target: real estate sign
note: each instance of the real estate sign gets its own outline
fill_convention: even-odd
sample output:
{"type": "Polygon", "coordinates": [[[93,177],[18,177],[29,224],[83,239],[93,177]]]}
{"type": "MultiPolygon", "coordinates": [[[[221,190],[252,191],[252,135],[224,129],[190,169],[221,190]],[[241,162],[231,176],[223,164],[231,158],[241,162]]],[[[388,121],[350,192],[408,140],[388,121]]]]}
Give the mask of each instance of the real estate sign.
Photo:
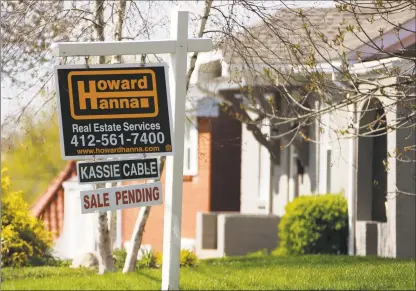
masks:
{"type": "Polygon", "coordinates": [[[103,212],[105,211],[139,207],[146,206],[158,205],[162,204],[162,192],[161,183],[159,180],[158,182],[145,184],[138,184],[121,187],[103,188],[92,190],[81,191],[81,214],[96,212],[103,212]]]}
{"type": "Polygon", "coordinates": [[[142,154],[149,156],[173,155],[170,100],[168,95],[167,64],[131,65],[112,65],[70,66],[57,66],[56,74],[62,155],[64,159],[90,159],[94,157],[106,157],[135,156],[142,154]]]}
{"type": "Polygon", "coordinates": [[[97,183],[119,181],[146,179],[159,179],[160,175],[159,164],[157,158],[152,158],[148,159],[136,159],[112,160],[93,162],[78,162],[77,165],[78,181],[80,184],[91,183],[97,183]]]}

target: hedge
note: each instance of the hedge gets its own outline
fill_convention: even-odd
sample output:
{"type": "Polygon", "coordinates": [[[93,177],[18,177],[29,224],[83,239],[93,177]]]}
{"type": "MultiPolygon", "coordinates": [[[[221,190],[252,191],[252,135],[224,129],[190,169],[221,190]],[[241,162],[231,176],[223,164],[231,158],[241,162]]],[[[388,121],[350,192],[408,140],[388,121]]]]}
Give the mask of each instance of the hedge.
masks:
{"type": "Polygon", "coordinates": [[[47,265],[54,264],[55,260],[51,254],[51,248],[52,240],[51,233],[45,229],[43,222],[32,216],[29,212],[29,206],[24,200],[21,192],[9,192],[10,181],[8,177],[4,175],[6,170],[2,169],[2,173],[1,184],[2,184],[1,211],[2,226],[1,233],[1,267],[11,266],[15,267],[47,265]]]}
{"type": "Polygon", "coordinates": [[[342,195],[326,194],[327,195],[307,196],[302,196],[297,198],[286,206],[286,212],[280,222],[278,227],[279,245],[273,254],[282,255],[321,254],[347,254],[348,222],[347,201],[342,195]]]}

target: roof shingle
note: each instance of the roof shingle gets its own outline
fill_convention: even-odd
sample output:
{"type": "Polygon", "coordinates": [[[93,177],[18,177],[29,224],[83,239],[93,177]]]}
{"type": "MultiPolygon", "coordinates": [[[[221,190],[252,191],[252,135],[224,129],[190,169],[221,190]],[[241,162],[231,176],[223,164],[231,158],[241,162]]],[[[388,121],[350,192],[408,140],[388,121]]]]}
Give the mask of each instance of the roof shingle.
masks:
{"type": "Polygon", "coordinates": [[[356,50],[365,43],[380,36],[380,30],[384,33],[392,30],[398,25],[415,18],[415,5],[399,6],[388,13],[378,13],[373,7],[361,9],[359,13],[355,14],[347,11],[341,11],[337,8],[310,8],[302,11],[303,17],[296,10],[280,9],[271,19],[265,19],[234,36],[233,40],[224,43],[222,47],[225,61],[232,64],[247,64],[251,65],[260,64],[304,64],[311,61],[309,53],[313,52],[317,62],[323,62],[338,60],[343,52],[347,53],[356,50]],[[340,31],[344,31],[342,44],[336,46],[334,44],[340,31]],[[355,26],[354,33],[346,31],[348,26],[355,26]]]}

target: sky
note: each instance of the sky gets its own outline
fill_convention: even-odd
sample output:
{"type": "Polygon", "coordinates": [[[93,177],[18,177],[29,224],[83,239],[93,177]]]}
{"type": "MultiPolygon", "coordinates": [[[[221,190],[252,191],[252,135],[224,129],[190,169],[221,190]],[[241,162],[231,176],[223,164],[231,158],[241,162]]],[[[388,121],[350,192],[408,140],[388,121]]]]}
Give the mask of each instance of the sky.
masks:
{"type": "MultiPolygon", "coordinates": [[[[16,116],[27,103],[36,95],[39,90],[39,85],[28,88],[17,88],[2,78],[1,83],[1,119],[2,125],[7,116],[16,116]]],[[[177,1],[178,5],[176,5],[179,9],[191,11],[191,20],[189,26],[189,36],[195,36],[198,25],[198,21],[192,21],[193,16],[192,13],[200,14],[203,10],[204,5],[204,1],[177,1]]],[[[309,7],[313,6],[326,7],[333,6],[333,1],[285,1],[286,4],[296,7],[309,7]]],[[[151,38],[154,39],[164,39],[169,38],[169,25],[158,28],[152,33],[151,38]]],[[[38,95],[32,102],[30,106],[33,110],[37,110],[41,104],[44,104],[45,96],[38,95]]],[[[164,11],[157,11],[170,18],[169,10],[176,7],[171,3],[163,4],[164,11]]],[[[18,77],[23,80],[28,80],[28,73],[18,77]]],[[[48,86],[48,90],[53,90],[55,85],[51,82],[48,86]]],[[[203,56],[196,65],[198,66],[202,62],[206,61],[203,56]]],[[[55,102],[51,102],[47,105],[53,109],[55,102]]],[[[129,58],[128,62],[138,62],[138,60],[134,60],[134,58],[129,58]]],[[[196,74],[194,74],[191,82],[194,82],[196,78],[196,74]]],[[[252,22],[257,20],[256,18],[252,18],[252,22]]],[[[265,2],[268,3],[273,4],[273,1],[265,2]]],[[[5,126],[10,128],[9,123],[5,126]]],[[[166,55],[163,59],[167,60],[166,55]]]]}

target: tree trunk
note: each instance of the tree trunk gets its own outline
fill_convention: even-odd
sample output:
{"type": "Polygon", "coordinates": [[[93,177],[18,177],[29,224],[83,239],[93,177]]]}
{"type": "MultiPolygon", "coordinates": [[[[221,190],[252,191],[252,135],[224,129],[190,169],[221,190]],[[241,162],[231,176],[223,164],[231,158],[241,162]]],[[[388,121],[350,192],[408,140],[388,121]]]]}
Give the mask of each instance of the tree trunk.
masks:
{"type": "MultiPolygon", "coordinates": [[[[105,28],[104,17],[104,5],[105,1],[103,0],[96,0],[95,3],[95,22],[94,26],[97,36],[97,40],[100,41],[105,41],[104,26],[105,28]]],[[[105,56],[99,56],[99,64],[104,64],[105,62],[105,56]]]]}
{"type": "MultiPolygon", "coordinates": [[[[115,41],[122,41],[123,37],[123,32],[124,18],[126,9],[126,5],[127,1],[125,0],[121,0],[118,2],[117,15],[117,22],[115,28],[114,34],[113,36],[115,41]]],[[[112,211],[109,211],[110,217],[109,221],[110,241],[110,246],[111,250],[115,249],[117,233],[117,211],[116,210],[112,211]]],[[[112,60],[112,63],[122,63],[122,55],[115,55],[112,60]]],[[[112,186],[122,186],[121,181],[112,186]]]]}
{"type": "Polygon", "coordinates": [[[123,270],[123,273],[134,272],[137,260],[138,252],[140,249],[144,231],[146,223],[150,213],[151,206],[147,206],[141,209],[132,234],[132,239],[130,240],[130,244],[125,263],[123,270]]]}
{"type": "Polygon", "coordinates": [[[114,261],[112,256],[112,252],[110,248],[110,239],[107,220],[107,212],[100,212],[99,215],[99,252],[101,259],[99,271],[99,274],[102,274],[106,272],[110,272],[114,271],[114,261]]]}
{"type": "MultiPolygon", "coordinates": [[[[123,270],[123,273],[134,272],[136,264],[138,253],[140,249],[144,231],[150,212],[152,206],[147,206],[142,208],[137,219],[132,235],[129,248],[123,270]]],[[[160,164],[160,171],[162,174],[165,163],[166,157],[161,157],[160,164]]]]}
{"type": "MultiPolygon", "coordinates": [[[[123,37],[123,30],[124,18],[126,9],[126,5],[127,1],[125,0],[120,0],[118,4],[117,15],[117,24],[115,28],[114,35],[114,40],[117,41],[122,41],[123,37]]],[[[122,56],[120,55],[115,55],[113,59],[113,63],[122,63],[122,56]]]]}
{"type": "MultiPolygon", "coordinates": [[[[200,38],[202,37],[205,31],[206,24],[208,19],[212,4],[213,0],[206,0],[203,15],[202,15],[199,29],[197,37],[200,38]]],[[[191,76],[195,69],[195,65],[197,60],[198,54],[198,52],[194,52],[191,57],[190,61],[190,65],[189,69],[187,73],[186,88],[186,90],[188,90],[190,82],[191,76]]]]}
{"type": "MultiPolygon", "coordinates": [[[[102,274],[106,272],[111,272],[115,270],[114,264],[114,260],[112,256],[110,232],[108,226],[109,225],[108,220],[107,212],[100,212],[98,217],[99,223],[98,222],[99,240],[99,254],[101,259],[100,261],[99,274],[102,274]]],[[[111,187],[111,183],[106,183],[105,187],[111,187]]]]}
{"type": "Polygon", "coordinates": [[[115,249],[116,241],[117,223],[117,211],[115,210],[111,211],[109,211],[107,212],[109,216],[109,229],[110,245],[110,249],[113,250],[115,249]]]}

